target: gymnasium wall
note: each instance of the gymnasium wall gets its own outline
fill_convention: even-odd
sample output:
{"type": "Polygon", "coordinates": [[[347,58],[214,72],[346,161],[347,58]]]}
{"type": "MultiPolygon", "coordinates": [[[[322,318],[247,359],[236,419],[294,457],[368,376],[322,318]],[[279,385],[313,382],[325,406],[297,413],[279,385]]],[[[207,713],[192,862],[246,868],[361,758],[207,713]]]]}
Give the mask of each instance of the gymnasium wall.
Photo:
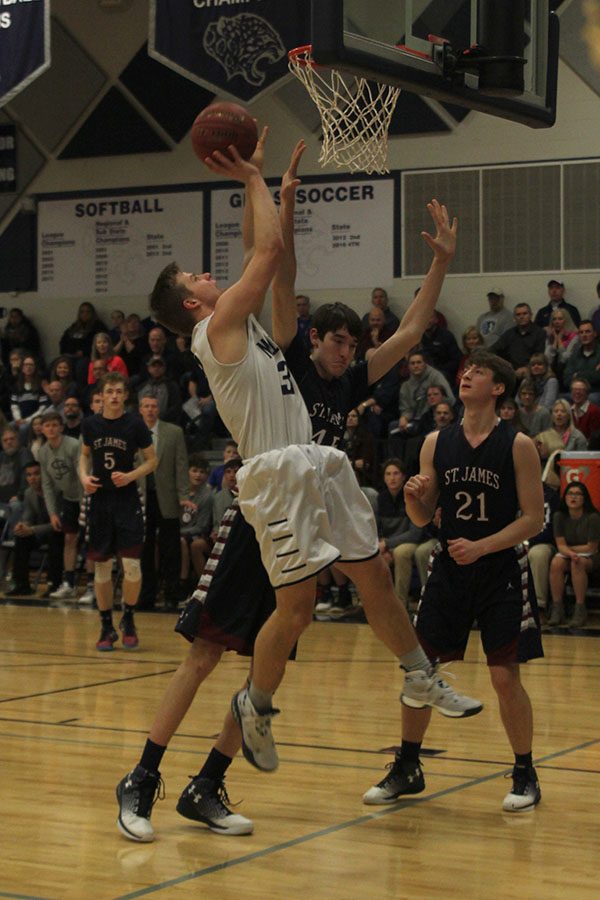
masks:
{"type": "MultiPolygon", "coordinates": [[[[6,271],[18,271],[10,290],[0,294],[0,306],[19,306],[37,322],[50,354],[64,328],[72,321],[79,300],[41,301],[37,293],[27,290],[31,265],[34,213],[29,198],[42,193],[208,182],[213,178],[192,155],[187,129],[195,113],[209,100],[209,94],[146,58],[145,47],[148,31],[148,0],[129,0],[120,11],[109,12],[90,0],[84,4],[66,0],[52,0],[54,72],[37,80],[0,113],[0,122],[15,122],[22,136],[24,183],[18,197],[0,194],[0,284],[6,271]],[[112,155],[96,156],[103,147],[112,155]]],[[[441,130],[411,133],[419,114],[395,122],[394,130],[400,133],[390,139],[389,164],[392,171],[590,158],[600,156],[600,103],[597,80],[589,68],[577,65],[577,18],[572,16],[575,4],[564,2],[564,32],[571,35],[569,61],[560,60],[557,124],[551,129],[531,129],[472,111],[460,122],[450,121],[436,104],[429,104],[430,118],[441,121],[441,130]]],[[[251,107],[259,122],[270,123],[269,153],[264,175],[277,177],[286,167],[292,145],[299,136],[309,145],[302,166],[305,173],[322,174],[317,162],[320,145],[313,111],[300,86],[292,81],[251,107]]],[[[449,275],[439,305],[457,336],[487,306],[485,295],[491,285],[503,288],[508,306],[527,299],[534,309],[546,302],[546,281],[554,272],[531,274],[449,275]]],[[[594,305],[600,258],[595,271],[565,273],[567,297],[585,313],[594,305]]],[[[369,291],[348,286],[347,291],[311,291],[313,304],[340,298],[362,312],[369,306],[369,291]]],[[[89,297],[103,315],[115,307],[146,314],[146,296],[134,295],[98,299],[89,297]]],[[[401,314],[419,281],[406,277],[387,284],[393,308],[401,314]]],[[[201,266],[199,260],[179,260],[184,266],[201,266]]]]}

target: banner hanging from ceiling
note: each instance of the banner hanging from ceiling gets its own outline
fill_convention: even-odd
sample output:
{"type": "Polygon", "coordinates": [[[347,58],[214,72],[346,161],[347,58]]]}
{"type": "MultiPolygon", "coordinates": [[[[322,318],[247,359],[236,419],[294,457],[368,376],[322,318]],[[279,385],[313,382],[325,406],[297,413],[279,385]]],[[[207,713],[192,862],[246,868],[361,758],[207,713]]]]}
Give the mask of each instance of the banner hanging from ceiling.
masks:
{"type": "Polygon", "coordinates": [[[0,107],[9,102],[22,90],[50,66],[50,0],[0,0],[0,107]]]}
{"type": "Polygon", "coordinates": [[[250,102],[274,87],[288,74],[287,50],[309,42],[309,26],[310,6],[309,0],[290,2],[283,0],[150,0],[149,55],[218,95],[246,103],[250,102]]]}

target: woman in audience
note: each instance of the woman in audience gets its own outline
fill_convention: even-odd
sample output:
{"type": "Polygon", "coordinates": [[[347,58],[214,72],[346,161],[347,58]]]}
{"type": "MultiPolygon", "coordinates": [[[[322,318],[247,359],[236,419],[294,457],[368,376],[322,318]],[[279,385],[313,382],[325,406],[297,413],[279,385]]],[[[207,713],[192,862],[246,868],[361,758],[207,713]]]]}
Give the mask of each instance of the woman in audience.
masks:
{"type": "Polygon", "coordinates": [[[74,397],[79,395],[79,391],[77,383],[75,379],[72,362],[69,356],[63,355],[58,357],[51,363],[49,371],[48,382],[58,381],[63,385],[65,393],[65,397],[74,397]]]}
{"type": "Polygon", "coordinates": [[[20,348],[18,348],[11,351],[9,355],[8,368],[8,377],[11,390],[16,386],[18,378],[21,372],[22,365],[25,355],[25,351],[20,348]]]}
{"type": "Polygon", "coordinates": [[[39,461],[39,450],[46,441],[46,439],[42,431],[42,415],[36,415],[31,421],[28,429],[26,446],[27,446],[36,462],[39,461]]]}
{"type": "Polygon", "coordinates": [[[568,401],[559,399],[552,405],[551,416],[552,423],[551,427],[539,433],[535,438],[542,460],[546,460],[556,450],[565,451],[569,450],[578,451],[587,449],[587,443],[584,435],[573,425],[572,414],[568,401]]]}
{"type": "Polygon", "coordinates": [[[586,593],[590,573],[600,568],[600,554],[598,550],[600,539],[600,517],[592,502],[586,486],[582,483],[573,481],[566,488],[553,519],[554,534],[557,551],[550,565],[550,584],[552,599],[552,609],[548,625],[558,627],[564,620],[564,607],[565,575],[569,571],[575,596],[575,607],[568,627],[583,627],[587,619],[587,611],[585,603],[586,593]]]}
{"type": "Polygon", "coordinates": [[[107,331],[104,323],[99,319],[94,306],[89,302],[82,302],[79,307],[77,319],[66,329],[60,340],[59,348],[61,354],[68,355],[78,360],[89,359],[91,355],[92,343],[95,333],[107,331]]]}
{"type": "Polygon", "coordinates": [[[41,414],[50,404],[50,400],[45,394],[42,387],[42,378],[35,360],[32,356],[25,356],[22,365],[15,387],[11,395],[11,414],[15,424],[22,428],[30,423],[36,414],[41,414]]]}
{"type": "Polygon", "coordinates": [[[546,357],[543,353],[534,353],[529,360],[529,379],[533,384],[538,404],[549,411],[558,396],[559,388],[559,382],[551,368],[546,357]]]}
{"type": "Polygon", "coordinates": [[[463,354],[460,359],[456,377],[456,386],[460,385],[461,378],[465,368],[466,363],[473,351],[479,347],[485,347],[485,341],[475,325],[470,325],[464,332],[462,336],[462,342],[463,354]]]}
{"type": "Polygon", "coordinates": [[[572,351],[578,345],[578,334],[568,311],[558,307],[552,312],[547,333],[545,353],[550,365],[559,367],[564,364],[572,351]]]}
{"type": "Polygon", "coordinates": [[[108,333],[102,332],[98,332],[93,339],[91,355],[91,359],[88,369],[88,385],[95,382],[93,365],[95,361],[100,360],[105,361],[108,372],[116,371],[128,378],[128,371],[124,362],[121,357],[115,354],[113,345],[108,333]]]}
{"type": "Polygon", "coordinates": [[[502,402],[498,412],[500,418],[510,422],[515,430],[519,432],[527,432],[522,421],[518,405],[515,399],[507,396],[502,402]]]}
{"type": "Polygon", "coordinates": [[[520,417],[527,434],[532,435],[536,435],[550,427],[551,423],[551,417],[548,409],[538,403],[534,383],[529,379],[523,379],[518,390],[517,397],[520,409],[520,417]]]}
{"type": "Polygon", "coordinates": [[[7,364],[11,351],[19,348],[37,358],[41,358],[41,349],[40,338],[37,330],[31,321],[20,308],[12,308],[9,313],[7,323],[4,329],[1,341],[2,351],[2,360],[7,364]]]}
{"type": "Polygon", "coordinates": [[[356,409],[352,409],[348,414],[346,424],[346,430],[344,434],[344,449],[350,460],[360,486],[374,487],[374,483],[376,464],[376,452],[374,439],[366,425],[361,419],[356,409]]]}

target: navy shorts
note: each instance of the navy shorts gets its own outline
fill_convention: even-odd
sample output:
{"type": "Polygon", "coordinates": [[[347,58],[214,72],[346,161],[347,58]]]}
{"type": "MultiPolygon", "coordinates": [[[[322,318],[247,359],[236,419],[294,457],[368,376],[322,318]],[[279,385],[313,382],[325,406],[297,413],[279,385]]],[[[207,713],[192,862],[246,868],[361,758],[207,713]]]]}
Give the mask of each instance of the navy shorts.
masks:
{"type": "Polygon", "coordinates": [[[90,496],[88,524],[88,557],[94,561],[105,561],[116,555],[136,559],[140,559],[144,538],[144,517],[137,487],[133,485],[126,488],[111,490],[100,489],[90,496]]]}
{"type": "Polygon", "coordinates": [[[502,665],[518,663],[543,656],[536,600],[524,548],[520,547],[486,557],[469,566],[458,566],[438,544],[433,554],[430,573],[422,594],[415,621],[416,631],[424,650],[431,660],[449,661],[463,658],[471,629],[477,621],[488,665],[502,665]]]}
{"type": "Polygon", "coordinates": [[[61,524],[63,533],[68,534],[77,534],[79,531],[80,501],[71,501],[63,498],[60,513],[61,524]]]}
{"type": "MultiPolygon", "coordinates": [[[[196,591],[197,596],[190,599],[180,614],[175,630],[191,642],[197,637],[222,645],[243,655],[252,655],[256,636],[276,607],[276,597],[261,559],[260,550],[253,528],[245,521],[236,502],[225,512],[209,559],[196,591]]],[[[289,658],[296,658],[294,649],[289,658]]]]}

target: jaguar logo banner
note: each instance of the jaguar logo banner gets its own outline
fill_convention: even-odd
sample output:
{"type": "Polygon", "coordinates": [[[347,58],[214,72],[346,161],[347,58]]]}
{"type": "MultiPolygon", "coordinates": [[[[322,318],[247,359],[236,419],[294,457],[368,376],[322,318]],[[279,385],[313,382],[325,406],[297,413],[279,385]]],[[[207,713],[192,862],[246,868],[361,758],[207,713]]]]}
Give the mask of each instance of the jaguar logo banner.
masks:
{"type": "Polygon", "coordinates": [[[9,102],[32,81],[50,66],[50,0],[0,0],[0,107],[9,102]]]}
{"type": "Polygon", "coordinates": [[[220,96],[248,103],[270,89],[288,75],[287,50],[309,41],[310,0],[150,0],[150,25],[149,52],[151,56],[220,96]]]}

